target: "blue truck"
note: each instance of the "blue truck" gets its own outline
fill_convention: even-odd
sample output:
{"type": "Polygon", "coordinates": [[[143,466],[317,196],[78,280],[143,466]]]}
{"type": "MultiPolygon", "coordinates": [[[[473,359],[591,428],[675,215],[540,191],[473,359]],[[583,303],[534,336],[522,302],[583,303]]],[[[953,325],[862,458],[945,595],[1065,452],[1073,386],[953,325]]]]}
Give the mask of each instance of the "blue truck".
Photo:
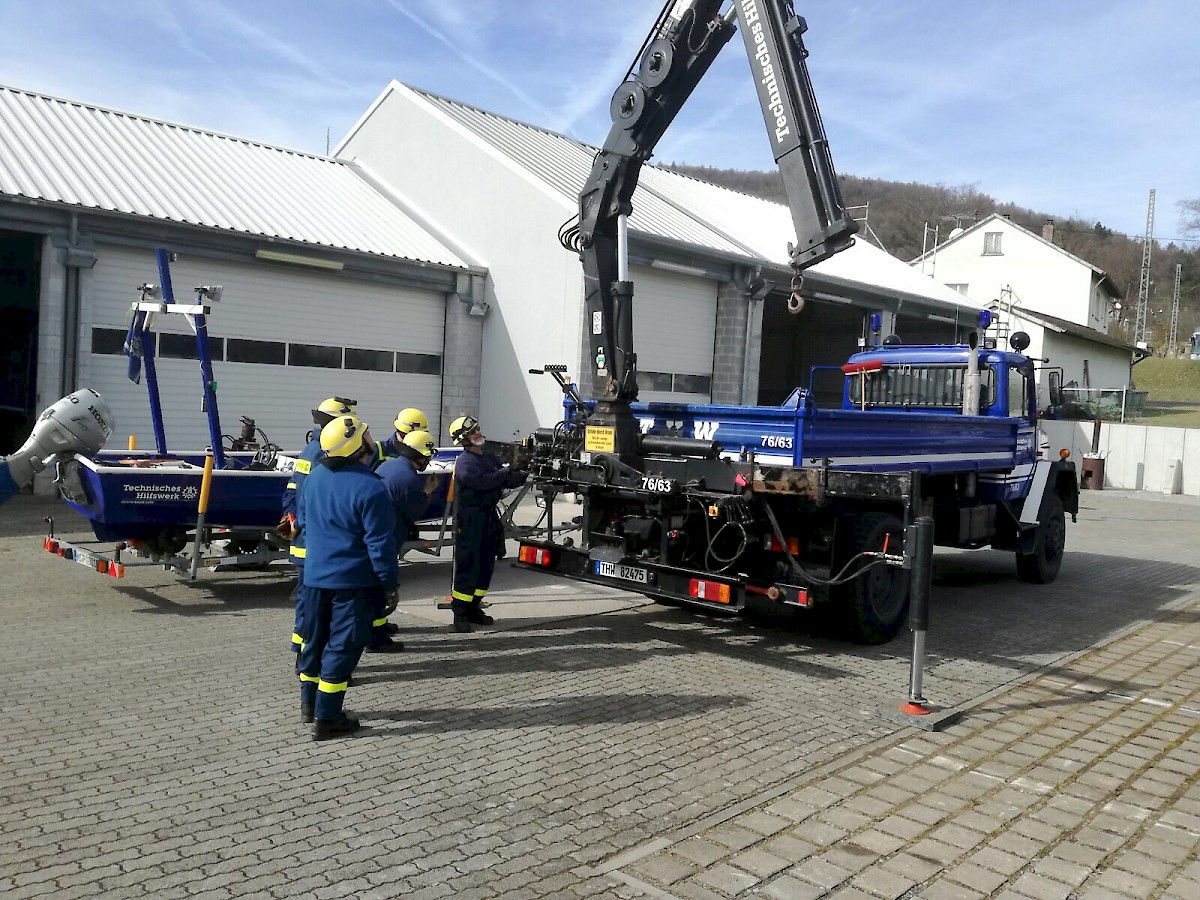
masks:
{"type": "Polygon", "coordinates": [[[854,355],[845,366],[841,407],[820,408],[809,389],[798,389],[779,407],[633,402],[642,452],[635,469],[607,450],[588,450],[593,403],[582,401],[560,426],[537,432],[531,464],[534,482],[550,511],[558,494],[573,494],[582,502],[581,534],[521,543],[520,563],[585,581],[632,589],[657,599],[737,612],[772,606],[806,609],[826,605],[849,639],[872,644],[892,639],[906,621],[909,567],[904,552],[907,529],[918,516],[932,516],[936,546],[1013,551],[1020,580],[1048,584],[1059,572],[1065,547],[1066,517],[1078,514],[1078,473],[1065,452],[1050,454],[1039,432],[1034,360],[1017,352],[961,345],[877,346],[854,355]]]}
{"type": "MultiPolygon", "coordinates": [[[[740,29],[795,230],[789,253],[792,273],[788,309],[801,311],[804,270],[852,245],[857,227],[844,204],[809,75],[803,36],[807,27],[788,0],[693,1],[665,6],[611,102],[612,127],[579,194],[579,215],[559,229],[560,242],[582,261],[588,338],[587,401],[565,379],[563,365],[547,366],[569,397],[563,422],[534,434],[530,470],[550,524],[546,540],[525,540],[520,547],[519,564],[591,582],[637,590],[657,599],[741,612],[760,604],[802,608],[826,606],[840,618],[849,638],[866,642],[888,641],[902,627],[907,609],[909,561],[904,554],[906,531],[917,517],[933,517],[936,544],[963,548],[991,547],[1015,552],[1018,575],[1027,582],[1048,582],[1057,576],[1065,544],[1065,515],[1078,512],[1078,485],[1073,463],[1064,457],[1046,458],[1038,440],[1034,361],[1022,354],[1029,338],[1001,351],[971,328],[963,345],[906,347],[893,335],[879,342],[874,312],[864,325],[862,351],[845,363],[841,408],[820,408],[811,390],[797,389],[781,407],[639,403],[633,335],[634,283],[629,279],[628,219],[641,168],[723,46],[740,29]],[[565,493],[582,502],[581,534],[553,531],[554,499],[565,493]]],[[[771,289],[759,273],[747,294],[765,296],[771,289]]]]}

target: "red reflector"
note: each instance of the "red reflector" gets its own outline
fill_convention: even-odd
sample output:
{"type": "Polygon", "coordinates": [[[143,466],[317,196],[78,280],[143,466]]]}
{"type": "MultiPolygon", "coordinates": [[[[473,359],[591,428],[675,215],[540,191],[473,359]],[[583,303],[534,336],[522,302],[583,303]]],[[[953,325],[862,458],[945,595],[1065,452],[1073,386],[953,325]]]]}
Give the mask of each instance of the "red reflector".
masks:
{"type": "Polygon", "coordinates": [[[122,563],[109,562],[108,574],[115,578],[120,578],[124,577],[125,571],[125,567],[122,563]]]}
{"type": "Polygon", "coordinates": [[[691,579],[689,583],[689,595],[696,598],[727,604],[731,602],[731,591],[729,585],[709,580],[697,579],[691,579]]]}
{"type": "Polygon", "coordinates": [[[47,538],[44,545],[46,550],[51,553],[57,553],[59,549],[59,543],[55,540],[47,538]]]}

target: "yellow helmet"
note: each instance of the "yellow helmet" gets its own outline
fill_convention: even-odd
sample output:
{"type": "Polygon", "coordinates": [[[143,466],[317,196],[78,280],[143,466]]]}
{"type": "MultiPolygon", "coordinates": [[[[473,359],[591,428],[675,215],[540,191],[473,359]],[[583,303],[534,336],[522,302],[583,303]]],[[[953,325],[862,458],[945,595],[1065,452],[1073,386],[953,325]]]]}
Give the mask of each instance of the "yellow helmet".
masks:
{"type": "Polygon", "coordinates": [[[479,428],[479,422],[472,416],[466,415],[458,418],[453,421],[449,428],[449,433],[453,441],[459,445],[466,446],[469,434],[479,428]]]}
{"type": "Polygon", "coordinates": [[[431,434],[424,430],[417,430],[409,432],[402,441],[414,454],[424,458],[431,458],[436,451],[436,444],[431,434]]]}
{"type": "Polygon", "coordinates": [[[413,431],[427,431],[429,427],[429,420],[425,413],[416,408],[405,408],[400,411],[395,418],[394,425],[398,434],[405,435],[413,431]]]}
{"type": "Polygon", "coordinates": [[[348,459],[357,456],[363,448],[368,426],[355,415],[347,415],[334,418],[322,428],[320,438],[321,448],[328,457],[348,459]]]}
{"type": "Polygon", "coordinates": [[[322,427],[330,422],[334,418],[340,415],[355,415],[358,401],[339,397],[332,397],[321,402],[316,409],[312,409],[313,423],[322,427]]]}

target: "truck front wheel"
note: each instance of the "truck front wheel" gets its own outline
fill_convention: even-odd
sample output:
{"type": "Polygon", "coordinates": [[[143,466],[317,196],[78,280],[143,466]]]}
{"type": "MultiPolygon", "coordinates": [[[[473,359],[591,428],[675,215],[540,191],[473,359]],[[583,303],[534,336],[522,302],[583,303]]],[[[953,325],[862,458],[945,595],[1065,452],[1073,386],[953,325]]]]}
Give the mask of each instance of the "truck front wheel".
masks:
{"type": "MultiPolygon", "coordinates": [[[[901,630],[907,613],[909,580],[907,570],[878,561],[835,593],[841,608],[841,618],[849,637],[860,643],[876,644],[888,642],[901,630]]],[[[889,554],[903,553],[904,526],[898,517],[885,513],[867,513],[856,518],[838,568],[856,554],[866,551],[881,551],[886,544],[889,554]]],[[[861,559],[855,566],[865,565],[861,559]]]]}
{"type": "Polygon", "coordinates": [[[1028,554],[1016,553],[1016,559],[1018,575],[1021,580],[1030,583],[1046,584],[1052,582],[1056,577],[1061,565],[1065,544],[1066,531],[1064,510],[1061,498],[1054,494],[1047,503],[1047,510],[1038,527],[1035,550],[1028,554]]]}

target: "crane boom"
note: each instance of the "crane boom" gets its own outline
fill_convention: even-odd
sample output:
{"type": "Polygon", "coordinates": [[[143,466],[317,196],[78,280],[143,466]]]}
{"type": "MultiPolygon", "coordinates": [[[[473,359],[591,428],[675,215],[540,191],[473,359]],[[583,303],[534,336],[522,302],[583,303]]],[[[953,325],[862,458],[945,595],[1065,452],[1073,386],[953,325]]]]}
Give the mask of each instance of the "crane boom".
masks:
{"type": "Polygon", "coordinates": [[[796,232],[796,245],[788,247],[796,282],[806,268],[850,246],[857,227],[845,208],[806,65],[807,52],[801,39],[807,24],[795,14],[791,0],[737,0],[723,13],[724,0],[668,0],[636,60],[609,104],[613,124],[580,193],[578,222],[562,234],[563,245],[580,253],[584,269],[586,310],[591,341],[590,353],[598,404],[590,426],[613,429],[613,449],[623,460],[636,457],[638,434],[627,404],[637,398],[636,357],[633,347],[632,282],[628,280],[623,242],[625,218],[632,213],[632,198],[642,168],[662,136],[733,33],[740,26],[773,154],[781,173],[796,232]]]}

